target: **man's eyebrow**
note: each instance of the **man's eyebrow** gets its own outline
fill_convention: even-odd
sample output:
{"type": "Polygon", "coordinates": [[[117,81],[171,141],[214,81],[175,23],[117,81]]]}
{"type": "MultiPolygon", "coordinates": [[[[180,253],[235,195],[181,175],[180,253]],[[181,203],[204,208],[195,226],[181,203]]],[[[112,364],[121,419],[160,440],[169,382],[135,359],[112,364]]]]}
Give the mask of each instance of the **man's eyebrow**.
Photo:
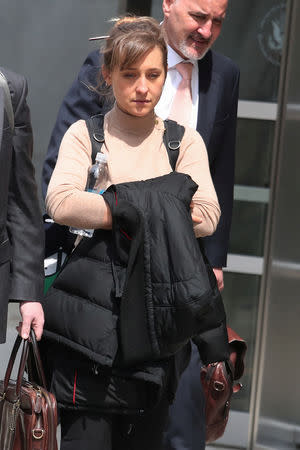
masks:
{"type": "MultiPolygon", "coordinates": [[[[195,11],[191,10],[190,12],[189,10],[189,14],[196,16],[202,17],[203,16],[207,17],[211,15],[210,14],[204,11],[199,10],[195,11]]],[[[223,13],[223,14],[211,17],[214,19],[224,20],[226,16],[226,12],[223,13]]]]}
{"type": "Polygon", "coordinates": [[[214,17],[214,19],[218,19],[223,20],[226,18],[226,12],[225,12],[222,14],[214,17]]]}
{"type": "Polygon", "coordinates": [[[200,10],[195,11],[191,10],[188,12],[193,15],[200,16],[206,16],[209,14],[205,12],[200,10]]]}

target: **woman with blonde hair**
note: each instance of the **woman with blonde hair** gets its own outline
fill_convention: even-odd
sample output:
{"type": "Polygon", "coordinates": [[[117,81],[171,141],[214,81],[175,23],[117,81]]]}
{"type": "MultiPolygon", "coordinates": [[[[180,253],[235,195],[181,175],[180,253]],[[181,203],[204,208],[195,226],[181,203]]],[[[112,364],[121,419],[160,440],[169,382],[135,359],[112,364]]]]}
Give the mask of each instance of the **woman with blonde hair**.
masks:
{"type": "MultiPolygon", "coordinates": [[[[104,118],[102,151],[108,162],[107,191],[101,195],[85,191],[88,170],[92,163],[92,144],[86,121],[81,120],[73,124],[66,133],[61,144],[57,163],[50,182],[46,200],[48,214],[57,222],[68,226],[96,230],[92,238],[79,239],[69,259],[44,301],[45,317],[45,332],[48,348],[48,362],[51,369],[51,388],[56,395],[60,409],[62,435],[61,450],[159,450],[162,446],[163,431],[166,423],[169,405],[174,396],[178,379],[190,357],[190,338],[197,338],[200,346],[202,332],[225,325],[225,317],[222,305],[209,297],[210,285],[195,237],[213,234],[219,220],[220,210],[210,174],[206,150],[202,139],[196,131],[186,127],[181,141],[174,173],[165,144],[166,123],[155,115],[154,108],[160,98],[167,71],[167,52],[160,25],[149,17],[125,17],[114,24],[103,50],[101,93],[112,90],[115,101],[113,108],[104,118]]],[[[214,357],[208,352],[206,360],[214,357]]]]}

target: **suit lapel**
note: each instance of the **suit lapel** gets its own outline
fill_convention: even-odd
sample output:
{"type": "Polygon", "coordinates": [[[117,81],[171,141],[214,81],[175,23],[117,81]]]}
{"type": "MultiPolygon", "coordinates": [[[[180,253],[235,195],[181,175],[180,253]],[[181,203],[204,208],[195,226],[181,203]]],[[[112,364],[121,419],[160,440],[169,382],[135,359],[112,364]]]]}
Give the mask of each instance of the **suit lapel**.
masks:
{"type": "Polygon", "coordinates": [[[0,87],[0,152],[1,152],[3,145],[3,132],[4,126],[5,112],[4,105],[5,97],[4,92],[2,87],[0,87]]]}
{"type": "Polygon", "coordinates": [[[212,53],[210,50],[203,59],[198,62],[199,74],[199,103],[197,123],[197,130],[201,135],[207,147],[209,144],[216,115],[216,111],[219,98],[219,75],[213,71],[212,57],[212,53]]]}
{"type": "MultiPolygon", "coordinates": [[[[3,239],[3,226],[6,222],[7,200],[8,194],[8,190],[9,176],[11,164],[11,152],[8,151],[7,148],[9,140],[10,129],[6,120],[4,105],[4,101],[5,97],[4,93],[3,88],[0,87],[0,221],[1,225],[0,230],[1,239],[3,239]]],[[[1,253],[3,254],[5,248],[1,248],[1,253]]],[[[0,260],[2,257],[0,255],[0,260]]]]}

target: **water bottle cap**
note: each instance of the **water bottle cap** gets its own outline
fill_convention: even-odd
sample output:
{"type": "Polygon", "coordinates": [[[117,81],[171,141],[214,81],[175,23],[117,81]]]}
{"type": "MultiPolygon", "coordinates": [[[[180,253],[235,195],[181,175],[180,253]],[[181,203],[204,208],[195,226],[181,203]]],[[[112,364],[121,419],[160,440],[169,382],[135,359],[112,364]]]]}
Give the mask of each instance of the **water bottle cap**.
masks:
{"type": "Polygon", "coordinates": [[[96,155],[96,156],[95,160],[100,163],[107,163],[107,156],[104,154],[100,152],[99,151],[96,155]]]}

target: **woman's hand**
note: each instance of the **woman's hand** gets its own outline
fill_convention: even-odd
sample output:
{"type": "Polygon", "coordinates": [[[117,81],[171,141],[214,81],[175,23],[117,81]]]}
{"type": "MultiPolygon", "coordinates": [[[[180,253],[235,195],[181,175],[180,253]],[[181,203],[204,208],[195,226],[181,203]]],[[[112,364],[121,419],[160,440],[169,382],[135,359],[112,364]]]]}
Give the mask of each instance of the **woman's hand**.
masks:
{"type": "Polygon", "coordinates": [[[191,214],[192,220],[195,224],[199,224],[203,222],[202,221],[201,217],[194,215],[196,214],[191,214]]]}
{"type": "Polygon", "coordinates": [[[194,223],[195,224],[201,224],[203,220],[202,219],[201,217],[194,214],[193,213],[192,211],[194,206],[193,201],[192,201],[190,205],[191,213],[192,220],[194,223]]]}

